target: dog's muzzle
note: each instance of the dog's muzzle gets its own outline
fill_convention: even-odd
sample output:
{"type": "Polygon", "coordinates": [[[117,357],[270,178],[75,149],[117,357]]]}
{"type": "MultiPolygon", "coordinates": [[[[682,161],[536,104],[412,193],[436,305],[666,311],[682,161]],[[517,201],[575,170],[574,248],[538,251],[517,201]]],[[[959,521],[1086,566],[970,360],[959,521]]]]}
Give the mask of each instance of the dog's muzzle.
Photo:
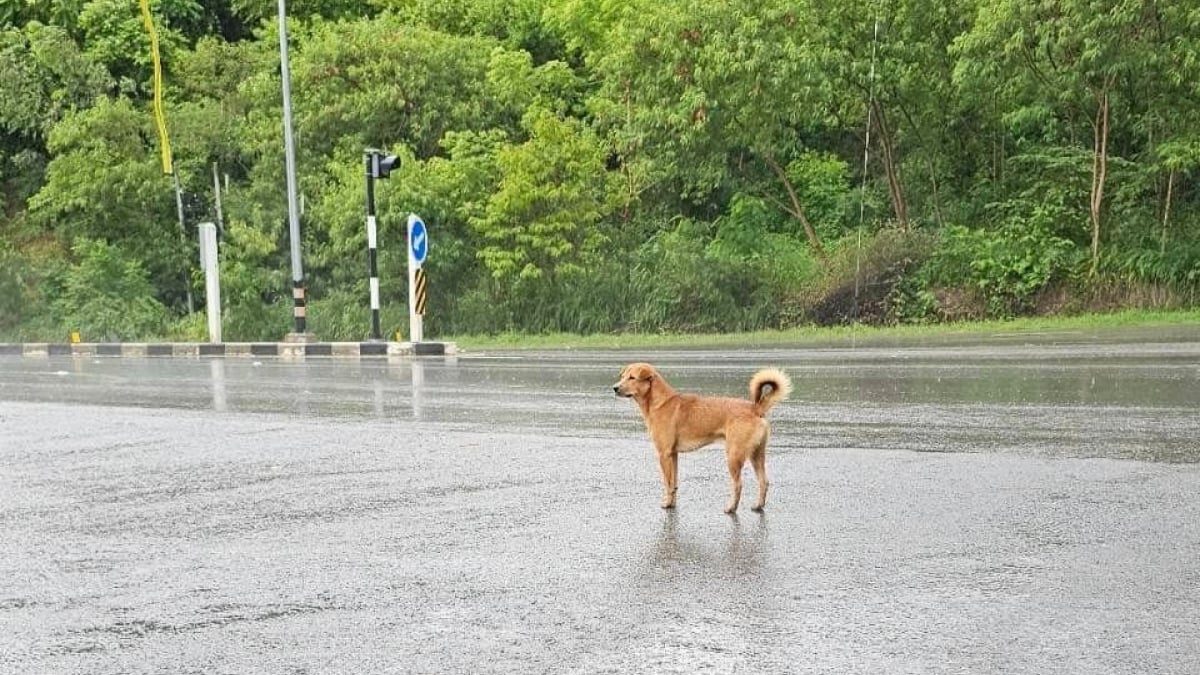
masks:
{"type": "Polygon", "coordinates": [[[632,396],[632,394],[628,394],[621,391],[620,385],[616,385],[612,387],[614,392],[618,397],[623,397],[627,398],[632,396]]]}

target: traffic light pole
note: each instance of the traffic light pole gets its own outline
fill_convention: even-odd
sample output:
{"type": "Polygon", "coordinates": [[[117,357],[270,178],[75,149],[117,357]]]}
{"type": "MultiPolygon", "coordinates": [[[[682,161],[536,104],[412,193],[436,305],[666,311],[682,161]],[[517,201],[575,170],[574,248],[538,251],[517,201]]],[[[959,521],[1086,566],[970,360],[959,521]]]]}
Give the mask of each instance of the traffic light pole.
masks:
{"type": "Polygon", "coordinates": [[[377,149],[369,148],[364,150],[364,159],[366,182],[366,198],[368,249],[368,266],[370,290],[371,327],[370,340],[381,340],[380,319],[379,313],[380,299],[377,260],[377,228],[375,202],[375,180],[388,177],[391,171],[399,165],[399,159],[394,155],[385,154],[377,149]]]}
{"type": "Polygon", "coordinates": [[[380,320],[379,309],[380,305],[377,260],[377,228],[375,202],[375,180],[379,172],[379,155],[377,151],[367,150],[364,154],[365,158],[366,180],[366,218],[368,245],[368,264],[370,291],[371,330],[370,339],[375,340],[381,340],[380,320]]]}

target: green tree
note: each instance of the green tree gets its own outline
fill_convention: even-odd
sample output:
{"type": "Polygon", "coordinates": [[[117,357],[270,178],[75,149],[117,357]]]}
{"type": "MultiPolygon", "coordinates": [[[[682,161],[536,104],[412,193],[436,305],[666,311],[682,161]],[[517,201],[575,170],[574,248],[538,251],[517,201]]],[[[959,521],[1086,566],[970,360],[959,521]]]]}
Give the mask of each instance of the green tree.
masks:
{"type": "Polygon", "coordinates": [[[104,69],[84,56],[65,29],[33,22],[23,27],[0,30],[0,234],[4,231],[5,216],[17,213],[25,208],[25,201],[42,183],[46,160],[45,140],[50,129],[69,112],[88,107],[109,88],[111,81],[104,69]]]}
{"type": "MultiPolygon", "coordinates": [[[[298,43],[292,63],[299,151],[308,157],[325,157],[338,147],[390,147],[405,143],[420,158],[438,153],[440,140],[448,130],[486,129],[498,111],[484,93],[488,63],[497,42],[487,38],[454,36],[401,23],[395,17],[384,16],[374,20],[337,23],[318,21],[296,34],[298,43]]],[[[275,72],[249,80],[246,94],[258,104],[252,115],[266,123],[253,126],[254,140],[274,148],[278,145],[280,88],[275,72]]]]}
{"type": "Polygon", "coordinates": [[[478,253],[494,277],[552,281],[560,276],[576,274],[595,264],[601,247],[610,239],[603,224],[612,209],[614,185],[605,168],[606,152],[593,133],[577,122],[561,119],[548,111],[532,112],[527,123],[530,139],[523,144],[501,149],[497,157],[501,181],[480,215],[471,221],[485,243],[478,253]]]}
{"type": "Polygon", "coordinates": [[[175,203],[170,180],[163,175],[151,139],[155,138],[149,113],[136,109],[128,99],[102,99],[95,107],[68,115],[49,132],[48,147],[53,156],[47,168],[47,182],[29,201],[30,215],[35,225],[67,242],[82,239],[115,243],[142,265],[165,301],[172,304],[183,296],[182,272],[190,266],[192,248],[180,241],[175,213],[175,203]]]}
{"type": "MultiPolygon", "coordinates": [[[[1089,129],[1092,168],[1088,210],[1090,225],[1091,269],[1094,275],[1099,266],[1105,194],[1109,174],[1111,139],[1114,128],[1114,110],[1128,110],[1134,85],[1140,78],[1161,76],[1166,56],[1158,31],[1160,15],[1154,0],[1123,0],[1115,3],[1092,0],[1057,0],[1037,3],[1003,0],[981,4],[973,28],[959,39],[959,79],[976,86],[999,90],[1016,108],[1009,119],[1019,124],[1039,120],[1053,128],[1062,125],[1061,135],[1073,145],[1079,138],[1081,129],[1089,129]]],[[[1118,131],[1130,121],[1116,119],[1118,131]]]]}
{"type": "MultiPolygon", "coordinates": [[[[374,3],[360,0],[288,0],[287,5],[287,14],[290,19],[305,20],[320,18],[329,19],[356,19],[375,16],[374,3]]],[[[231,13],[246,24],[254,26],[277,20],[278,0],[229,0],[231,13]]]]}
{"type": "Polygon", "coordinates": [[[105,69],[83,54],[66,31],[59,27],[32,23],[21,29],[0,30],[0,126],[5,132],[29,139],[42,139],[51,126],[70,111],[89,106],[110,87],[111,81],[105,69]]]}
{"type": "Polygon", "coordinates": [[[944,224],[944,184],[957,176],[951,169],[973,154],[961,150],[971,135],[964,122],[969,119],[954,94],[952,78],[954,62],[947,48],[969,24],[971,0],[949,2],[930,0],[907,0],[885,3],[849,3],[830,0],[813,0],[825,28],[821,35],[827,43],[821,68],[841,85],[833,88],[834,112],[841,126],[869,134],[872,164],[881,167],[895,222],[905,229],[910,225],[913,198],[925,206],[920,216],[930,217],[940,225],[944,224]],[[921,174],[927,178],[927,189],[911,190],[904,176],[921,174]],[[871,128],[866,130],[865,114],[870,118],[871,128]]]}
{"type": "Polygon", "coordinates": [[[471,35],[495,38],[512,50],[524,50],[537,58],[538,62],[553,59],[559,47],[555,38],[543,23],[541,16],[545,0],[373,0],[373,4],[394,12],[402,21],[453,35],[471,35]]]}
{"type": "Polygon", "coordinates": [[[155,298],[155,289],[140,264],[122,253],[118,247],[101,242],[79,239],[72,250],[79,261],[66,272],[62,295],[54,302],[64,330],[79,329],[89,340],[98,341],[130,340],[159,334],[163,329],[166,310],[155,298]]]}
{"type": "MultiPolygon", "coordinates": [[[[116,80],[122,91],[129,94],[146,92],[149,85],[152,60],[149,38],[137,3],[125,0],[89,0],[83,7],[78,19],[82,43],[88,56],[97,63],[103,64],[116,80]]],[[[166,63],[170,63],[172,54],[184,48],[187,38],[175,25],[197,22],[203,14],[199,0],[156,0],[150,4],[156,24],[161,56],[166,63]]]]}
{"type": "Polygon", "coordinates": [[[666,171],[679,179],[685,199],[709,200],[720,191],[739,186],[763,195],[796,221],[813,250],[822,256],[823,244],[809,217],[788,167],[830,118],[830,83],[821,70],[821,23],[811,6],[778,0],[756,0],[748,4],[707,3],[700,6],[674,2],[598,3],[562,2],[551,11],[601,80],[600,95],[610,103],[592,106],[608,118],[600,123],[631,129],[619,150],[625,157],[653,144],[655,161],[668,164],[666,171]]]}

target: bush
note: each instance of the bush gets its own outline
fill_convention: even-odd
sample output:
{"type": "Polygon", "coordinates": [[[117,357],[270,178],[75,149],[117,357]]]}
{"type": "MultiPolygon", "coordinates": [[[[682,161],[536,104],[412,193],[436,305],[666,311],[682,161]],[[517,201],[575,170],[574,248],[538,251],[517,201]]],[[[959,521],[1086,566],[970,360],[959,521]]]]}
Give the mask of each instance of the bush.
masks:
{"type": "MultiPolygon", "coordinates": [[[[371,313],[369,296],[366,292],[358,293],[347,290],[332,291],[320,299],[310,300],[308,307],[307,330],[323,341],[359,341],[369,339],[371,331],[371,313]]],[[[381,339],[392,340],[399,330],[404,340],[409,338],[407,314],[408,310],[405,304],[381,304],[380,315],[381,339]]],[[[292,314],[289,306],[286,314],[292,314]]],[[[285,323],[290,328],[291,324],[285,323]]]]}
{"type": "Polygon", "coordinates": [[[1151,241],[1140,242],[1141,246],[1131,245],[1107,248],[1101,259],[1101,270],[1128,282],[1143,282],[1193,288],[1200,287],[1200,243],[1179,241],[1168,246],[1151,241]]]}
{"type": "Polygon", "coordinates": [[[1053,234],[1046,228],[1034,223],[1015,222],[995,229],[972,229],[956,225],[948,226],[943,232],[937,247],[921,271],[918,283],[923,292],[936,294],[947,289],[968,289],[979,293],[985,305],[985,313],[988,317],[1005,318],[1030,311],[1038,293],[1053,281],[1066,278],[1078,268],[1084,253],[1073,242],[1053,234]]]}
{"type": "Polygon", "coordinates": [[[21,321],[26,299],[26,282],[25,278],[27,266],[24,260],[4,242],[0,240],[0,330],[8,330],[13,328],[21,321]]]}
{"type": "Polygon", "coordinates": [[[61,296],[53,302],[64,335],[72,329],[79,329],[86,341],[113,341],[143,339],[162,334],[167,314],[165,307],[155,299],[154,289],[140,263],[127,257],[115,245],[80,238],[72,249],[79,261],[66,270],[61,296]]]}
{"type": "Polygon", "coordinates": [[[278,340],[293,329],[292,306],[290,299],[276,295],[269,301],[256,298],[239,301],[237,298],[230,298],[224,312],[222,332],[224,341],[239,341],[278,340]]]}
{"type": "Polygon", "coordinates": [[[740,312],[727,290],[728,281],[705,255],[706,224],[684,220],[673,229],[658,233],[637,251],[631,280],[637,301],[629,328],[639,332],[682,331],[711,331],[724,329],[723,323],[734,320],[740,312]]]}
{"type": "MultiPolygon", "coordinates": [[[[206,313],[202,310],[173,319],[168,322],[165,329],[165,338],[171,341],[192,342],[207,342],[209,338],[206,313]]],[[[224,338],[224,325],[222,331],[224,338]]]]}
{"type": "Polygon", "coordinates": [[[643,331],[721,332],[781,326],[787,318],[785,300],[819,275],[821,267],[804,242],[790,235],[768,232],[756,206],[750,200],[736,201],[731,214],[714,225],[683,220],[674,228],[659,233],[637,250],[632,273],[632,329],[643,331]]]}
{"type": "Polygon", "coordinates": [[[852,233],[832,243],[825,278],[809,293],[807,316],[819,325],[835,325],[859,322],[876,325],[896,323],[907,312],[911,312],[913,299],[912,273],[925,262],[934,246],[934,237],[919,231],[910,232],[889,229],[871,233],[852,233]]]}

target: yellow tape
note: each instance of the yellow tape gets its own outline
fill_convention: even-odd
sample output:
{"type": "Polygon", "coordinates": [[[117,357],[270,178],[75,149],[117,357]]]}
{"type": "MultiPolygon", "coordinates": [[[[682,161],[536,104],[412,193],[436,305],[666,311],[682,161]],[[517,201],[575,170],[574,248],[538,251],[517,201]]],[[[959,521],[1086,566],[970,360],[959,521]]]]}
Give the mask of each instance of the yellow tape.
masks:
{"type": "Polygon", "coordinates": [[[426,289],[427,281],[424,268],[418,268],[415,272],[415,294],[416,298],[415,303],[415,313],[422,316],[425,314],[426,302],[426,289]]]}
{"type": "Polygon", "coordinates": [[[173,174],[173,164],[171,148],[166,126],[162,95],[162,88],[163,82],[158,38],[151,14],[148,0],[140,0],[140,4],[143,21],[150,38],[153,67],[153,105],[154,117],[160,140],[161,158],[164,174],[173,174]]]}

